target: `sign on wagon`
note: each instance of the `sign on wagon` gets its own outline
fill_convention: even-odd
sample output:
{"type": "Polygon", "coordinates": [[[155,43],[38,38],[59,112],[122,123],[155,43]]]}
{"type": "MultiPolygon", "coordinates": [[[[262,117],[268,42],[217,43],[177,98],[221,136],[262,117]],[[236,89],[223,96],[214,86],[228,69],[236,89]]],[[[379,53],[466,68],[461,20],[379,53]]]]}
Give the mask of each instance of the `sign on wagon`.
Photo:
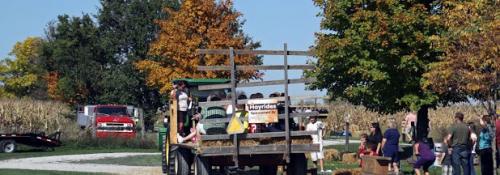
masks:
{"type": "Polygon", "coordinates": [[[277,99],[253,99],[247,101],[246,108],[249,114],[248,117],[248,122],[251,123],[274,123],[278,122],[278,113],[277,106],[278,102],[277,99]]]}

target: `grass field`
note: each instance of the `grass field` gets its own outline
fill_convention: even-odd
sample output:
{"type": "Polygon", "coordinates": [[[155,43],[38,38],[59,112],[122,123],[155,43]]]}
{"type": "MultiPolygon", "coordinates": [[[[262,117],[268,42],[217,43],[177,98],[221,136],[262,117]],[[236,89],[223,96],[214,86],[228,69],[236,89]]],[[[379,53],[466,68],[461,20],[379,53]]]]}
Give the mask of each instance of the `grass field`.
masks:
{"type": "Polygon", "coordinates": [[[38,157],[46,156],[63,155],[81,154],[104,153],[127,152],[158,152],[158,149],[149,149],[129,148],[115,148],[113,149],[96,147],[82,148],[70,146],[64,146],[57,148],[53,151],[45,151],[40,149],[36,149],[29,147],[23,146],[19,146],[19,150],[14,153],[0,153],[0,160],[13,159],[17,158],[38,157]]]}
{"type": "Polygon", "coordinates": [[[59,171],[55,171],[37,170],[28,170],[10,169],[0,169],[0,174],[3,175],[27,175],[25,174],[34,175],[109,175],[105,173],[87,173],[75,172],[59,171]]]}
{"type": "Polygon", "coordinates": [[[86,163],[105,164],[126,165],[135,166],[161,166],[161,161],[162,163],[161,156],[159,155],[145,155],[143,156],[135,156],[116,158],[108,158],[104,159],[90,160],[75,162],[76,163],[86,163]]]}

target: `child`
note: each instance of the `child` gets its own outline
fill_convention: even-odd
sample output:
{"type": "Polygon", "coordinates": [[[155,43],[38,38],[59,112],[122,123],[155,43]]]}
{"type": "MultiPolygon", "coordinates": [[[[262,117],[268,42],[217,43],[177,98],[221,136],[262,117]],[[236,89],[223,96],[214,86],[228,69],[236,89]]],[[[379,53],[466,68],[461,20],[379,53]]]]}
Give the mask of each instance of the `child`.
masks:
{"type": "MultiPolygon", "coordinates": [[[[322,138],[324,126],[322,122],[321,121],[317,121],[317,117],[315,116],[310,116],[309,118],[309,122],[306,127],[306,131],[317,131],[317,134],[311,135],[313,142],[313,143],[321,145],[320,146],[320,151],[318,152],[311,152],[311,158],[313,162],[316,166],[319,161],[320,169],[320,170],[323,174],[324,171],[323,162],[324,155],[323,150],[322,138]]],[[[325,172],[330,172],[332,170],[328,170],[325,172]]]]}
{"type": "Polygon", "coordinates": [[[451,157],[451,150],[449,150],[447,145],[445,144],[443,144],[442,147],[441,159],[442,171],[442,175],[452,175],[451,157]]]}
{"type": "Polygon", "coordinates": [[[373,146],[373,144],[371,144],[367,143],[367,139],[368,135],[366,134],[362,134],[360,139],[361,141],[360,146],[358,148],[358,158],[360,159],[359,162],[359,166],[362,167],[363,163],[361,157],[365,155],[376,155],[376,147],[375,149],[371,149],[373,146]]]}
{"type": "Polygon", "coordinates": [[[177,134],[177,137],[178,143],[183,143],[189,141],[190,139],[192,143],[196,143],[198,139],[199,141],[200,135],[200,126],[202,125],[198,125],[199,121],[201,117],[201,115],[199,112],[192,117],[193,123],[194,123],[192,128],[190,128],[190,133],[185,137],[183,137],[179,134],[177,134]]]}
{"type": "Polygon", "coordinates": [[[414,146],[414,150],[415,154],[420,156],[418,160],[415,162],[414,167],[415,173],[416,175],[420,175],[420,168],[423,168],[423,171],[425,175],[429,175],[429,168],[434,162],[436,157],[435,156],[425,138],[421,138],[414,146]]]}

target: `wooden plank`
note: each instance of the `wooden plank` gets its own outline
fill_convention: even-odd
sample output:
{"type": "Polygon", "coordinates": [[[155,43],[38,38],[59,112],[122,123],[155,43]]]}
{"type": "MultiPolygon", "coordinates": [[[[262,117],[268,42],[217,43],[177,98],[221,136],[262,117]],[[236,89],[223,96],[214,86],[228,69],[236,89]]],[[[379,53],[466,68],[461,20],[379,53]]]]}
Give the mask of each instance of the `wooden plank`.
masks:
{"type": "MultiPolygon", "coordinates": [[[[276,145],[267,145],[245,146],[240,146],[239,151],[239,155],[246,155],[269,154],[283,154],[286,149],[286,145],[276,145]]],[[[201,149],[201,156],[223,156],[232,155],[234,150],[232,146],[224,146],[222,147],[209,147],[201,149]]],[[[289,147],[291,147],[291,153],[298,153],[317,152],[321,149],[319,144],[293,144],[289,147]]]]}
{"type": "MultiPolygon", "coordinates": [[[[231,116],[227,116],[226,118],[219,118],[207,119],[203,119],[199,122],[202,124],[217,123],[229,123],[231,116]]],[[[319,112],[315,111],[311,112],[307,112],[295,113],[290,113],[290,117],[293,118],[298,117],[300,118],[312,116],[316,116],[320,115],[319,112]]],[[[286,117],[286,115],[284,114],[279,114],[278,117],[280,119],[285,119],[286,117]]]]}
{"type": "MultiPolygon", "coordinates": [[[[242,66],[237,66],[236,70],[283,70],[285,66],[281,65],[240,65],[242,66]]],[[[231,66],[218,65],[220,66],[198,66],[198,70],[201,71],[227,71],[231,70],[231,66]]],[[[288,69],[291,70],[308,70],[313,69],[316,67],[313,65],[289,65],[288,69]]]]}
{"type": "MultiPolygon", "coordinates": [[[[273,80],[269,81],[255,82],[242,83],[238,83],[237,86],[238,87],[248,87],[265,86],[276,85],[285,84],[286,81],[284,80],[273,80]]],[[[226,84],[206,85],[202,85],[198,86],[198,89],[201,90],[209,90],[226,89],[231,88],[231,84],[229,83],[230,84],[226,84]]],[[[298,79],[291,79],[289,80],[289,84],[309,83],[316,81],[316,79],[314,78],[302,78],[298,79]]]]}
{"type": "Polygon", "coordinates": [[[171,144],[176,144],[177,142],[177,130],[178,126],[177,119],[177,102],[175,99],[171,99],[170,101],[169,116],[169,127],[172,129],[169,129],[169,139],[171,144]]]}
{"type": "MultiPolygon", "coordinates": [[[[231,101],[229,100],[221,100],[223,101],[204,102],[199,102],[198,106],[202,107],[221,106],[231,104],[231,101]]],[[[293,100],[314,99],[329,99],[329,97],[317,96],[290,96],[290,99],[293,100]]],[[[286,99],[283,97],[275,97],[271,98],[264,98],[267,99],[275,99],[279,101],[283,101],[286,99]]],[[[246,99],[242,100],[237,100],[237,103],[240,104],[245,104],[250,99],[246,99]]],[[[292,105],[289,107],[313,107],[313,104],[312,106],[306,105],[292,105]]],[[[328,107],[328,105],[319,105],[319,107],[328,107]]]]}
{"type": "MultiPolygon", "coordinates": [[[[234,54],[235,54],[234,50],[231,46],[229,52],[230,57],[231,71],[231,100],[233,109],[237,108],[236,107],[237,102],[236,91],[236,67],[235,58],[234,54]]],[[[233,137],[233,151],[233,160],[235,164],[236,168],[237,167],[239,166],[238,155],[239,155],[238,151],[239,146],[238,141],[238,134],[234,134],[233,137]]],[[[233,112],[235,111],[234,109],[233,112]]]]}
{"type": "MultiPolygon", "coordinates": [[[[246,139],[265,138],[285,137],[285,132],[268,132],[266,133],[252,133],[240,134],[239,137],[241,139],[246,139]]],[[[231,138],[229,134],[220,134],[216,135],[201,135],[201,140],[205,141],[214,140],[228,140],[231,138]]],[[[318,133],[315,131],[291,131],[290,136],[291,134],[291,137],[305,136],[309,136],[318,133]]]]}
{"type": "MultiPolygon", "coordinates": [[[[233,52],[237,55],[284,55],[285,52],[287,56],[288,55],[307,56],[314,56],[313,52],[307,51],[286,51],[286,52],[278,50],[239,50],[237,49],[233,52]]],[[[228,49],[198,49],[197,52],[199,54],[213,54],[224,55],[228,55],[228,49]]]]}

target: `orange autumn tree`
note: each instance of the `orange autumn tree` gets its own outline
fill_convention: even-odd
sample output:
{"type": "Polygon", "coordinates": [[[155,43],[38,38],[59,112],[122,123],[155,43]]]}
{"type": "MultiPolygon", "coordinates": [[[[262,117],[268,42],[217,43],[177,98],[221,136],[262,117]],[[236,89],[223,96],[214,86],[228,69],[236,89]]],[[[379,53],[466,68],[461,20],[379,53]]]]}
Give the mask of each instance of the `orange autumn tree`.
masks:
{"type": "Polygon", "coordinates": [[[440,21],[447,30],[440,35],[433,38],[438,47],[443,49],[444,55],[440,61],[431,64],[429,71],[424,74],[424,80],[423,84],[424,88],[429,88],[440,94],[452,94],[456,97],[463,96],[468,98],[472,98],[480,102],[485,109],[491,114],[495,113],[497,107],[496,105],[500,95],[500,12],[498,9],[499,2],[491,0],[469,1],[458,1],[448,0],[443,2],[443,15],[439,15],[436,19],[440,21]]]}
{"type": "MultiPolygon", "coordinates": [[[[196,49],[227,49],[231,47],[235,49],[255,49],[261,45],[257,42],[253,42],[250,37],[246,36],[243,32],[241,28],[243,24],[240,20],[241,14],[234,9],[230,0],[222,0],[218,1],[210,0],[184,0],[179,11],[173,11],[170,9],[164,9],[172,15],[167,20],[159,20],[160,31],[157,38],[150,46],[149,54],[152,59],[138,61],[135,65],[139,70],[146,73],[146,83],[150,86],[159,87],[161,93],[167,93],[171,88],[171,80],[177,78],[225,78],[229,76],[228,72],[219,71],[205,72],[196,70],[198,65],[229,65],[229,57],[222,55],[200,55],[196,53],[196,49]]],[[[243,55],[235,57],[236,64],[261,64],[261,60],[256,55],[243,55]]],[[[255,71],[246,71],[239,74],[240,78],[246,79],[257,78],[259,74],[255,71]]]]}

